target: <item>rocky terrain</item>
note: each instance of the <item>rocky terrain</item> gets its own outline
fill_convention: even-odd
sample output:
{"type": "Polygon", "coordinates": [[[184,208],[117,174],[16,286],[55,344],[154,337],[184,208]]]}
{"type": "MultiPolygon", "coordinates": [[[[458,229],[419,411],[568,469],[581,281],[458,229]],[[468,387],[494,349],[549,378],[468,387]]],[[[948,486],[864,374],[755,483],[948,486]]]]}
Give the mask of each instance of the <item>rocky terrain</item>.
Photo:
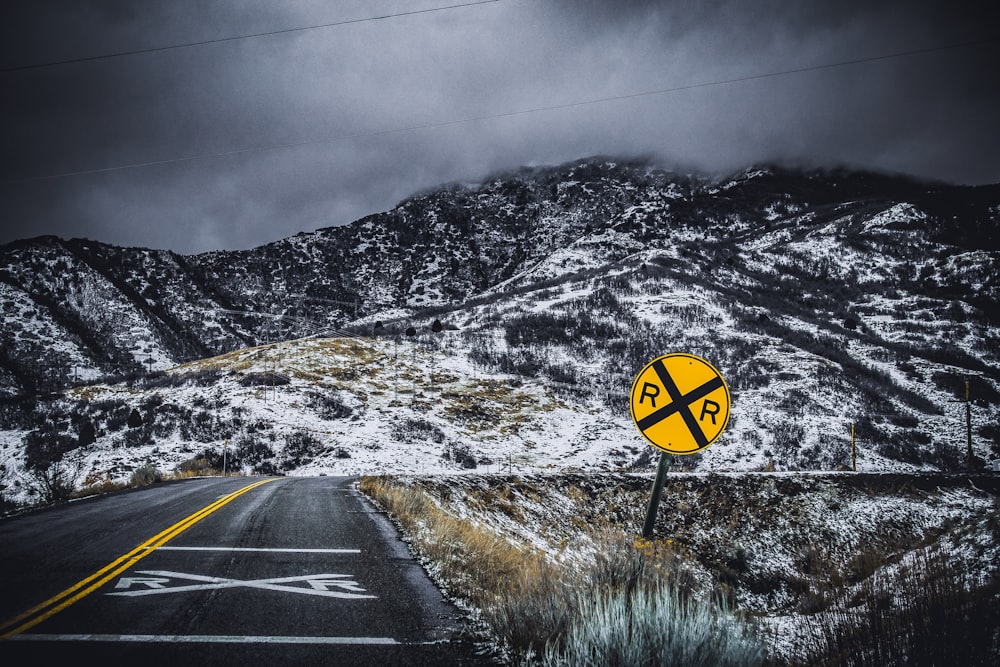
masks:
{"type": "Polygon", "coordinates": [[[291,474],[501,470],[648,470],[655,457],[628,417],[627,396],[634,375],[649,359],[674,350],[699,354],[719,368],[732,390],[732,420],[721,441],[698,455],[676,458],[674,467],[702,471],[749,470],[980,471],[1000,456],[1000,346],[998,301],[1000,186],[963,187],[847,170],[808,171],[759,166],[722,177],[673,173],[648,163],[595,158],[555,167],[523,169],[474,184],[453,184],[415,195],[392,209],[346,225],[302,234],[247,251],[184,256],[166,251],[114,247],[91,240],[42,237],[0,247],[0,445],[6,498],[26,502],[38,471],[57,461],[71,467],[77,487],[89,479],[122,478],[148,460],[168,471],[193,458],[222,459],[245,470],[291,474]]]}

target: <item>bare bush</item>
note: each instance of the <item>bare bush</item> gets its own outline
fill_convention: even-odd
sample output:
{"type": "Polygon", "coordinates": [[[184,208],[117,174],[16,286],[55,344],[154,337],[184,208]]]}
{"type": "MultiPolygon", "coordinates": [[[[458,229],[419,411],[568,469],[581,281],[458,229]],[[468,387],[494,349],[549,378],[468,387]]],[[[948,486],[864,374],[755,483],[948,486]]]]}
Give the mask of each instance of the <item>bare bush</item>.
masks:
{"type": "Polygon", "coordinates": [[[309,463],[325,449],[323,443],[308,431],[298,430],[285,436],[285,460],[282,465],[286,469],[295,468],[309,463]]]}
{"type": "Polygon", "coordinates": [[[44,467],[36,467],[31,469],[33,487],[38,494],[42,502],[48,504],[65,502],[70,499],[75,489],[75,481],[77,470],[73,467],[61,461],[55,461],[44,467]]]}
{"type": "Polygon", "coordinates": [[[848,605],[812,618],[812,625],[821,642],[820,649],[800,663],[804,665],[833,665],[848,667],[877,664],[889,667],[907,665],[960,665],[973,667],[999,664],[1000,656],[1000,580],[996,575],[985,577],[953,567],[942,554],[919,556],[888,575],[867,577],[858,588],[844,588],[839,593],[849,601],[848,605]]]}
{"type": "Polygon", "coordinates": [[[353,414],[352,408],[346,404],[338,393],[321,392],[323,393],[311,393],[309,396],[309,405],[321,419],[332,420],[348,418],[353,414]]]}

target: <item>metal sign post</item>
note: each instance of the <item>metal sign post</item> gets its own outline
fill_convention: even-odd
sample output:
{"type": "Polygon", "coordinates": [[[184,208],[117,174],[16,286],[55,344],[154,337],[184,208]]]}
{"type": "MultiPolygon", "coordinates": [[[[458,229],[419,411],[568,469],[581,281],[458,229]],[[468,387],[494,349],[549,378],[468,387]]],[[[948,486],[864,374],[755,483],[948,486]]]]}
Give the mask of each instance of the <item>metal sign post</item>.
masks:
{"type": "Polygon", "coordinates": [[[669,465],[668,454],[665,452],[661,452],[656,476],[648,505],[647,512],[642,532],[642,537],[647,540],[652,534],[658,509],[659,503],[665,483],[669,465]]]}

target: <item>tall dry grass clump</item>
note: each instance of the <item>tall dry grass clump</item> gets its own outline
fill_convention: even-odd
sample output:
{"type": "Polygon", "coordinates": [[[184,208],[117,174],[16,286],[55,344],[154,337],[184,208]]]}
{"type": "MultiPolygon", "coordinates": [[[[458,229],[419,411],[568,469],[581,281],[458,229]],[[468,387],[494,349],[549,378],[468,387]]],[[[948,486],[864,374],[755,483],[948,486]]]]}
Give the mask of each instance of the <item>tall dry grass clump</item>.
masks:
{"type": "Polygon", "coordinates": [[[386,477],[362,477],[359,489],[393,516],[409,537],[419,554],[429,561],[431,568],[451,594],[468,601],[475,606],[486,604],[500,591],[518,587],[518,583],[526,573],[537,573],[546,567],[544,556],[526,546],[514,544],[496,534],[469,521],[454,517],[439,507],[420,489],[395,485],[386,477]]]}
{"type": "Polygon", "coordinates": [[[664,581],[649,587],[639,587],[632,591],[620,590],[580,597],[574,618],[563,637],[546,645],[543,662],[544,667],[629,667],[638,666],[717,667],[742,667],[765,664],[765,651],[757,637],[724,606],[716,606],[682,594],[677,588],[664,581]]]}

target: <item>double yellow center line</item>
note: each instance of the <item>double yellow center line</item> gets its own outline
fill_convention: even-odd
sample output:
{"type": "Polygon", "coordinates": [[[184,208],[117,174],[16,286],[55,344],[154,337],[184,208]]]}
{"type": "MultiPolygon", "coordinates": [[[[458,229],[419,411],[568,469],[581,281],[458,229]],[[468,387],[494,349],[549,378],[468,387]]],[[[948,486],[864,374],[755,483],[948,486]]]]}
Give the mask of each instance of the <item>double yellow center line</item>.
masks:
{"type": "Polygon", "coordinates": [[[271,478],[253,483],[230,494],[223,496],[211,504],[169,527],[110,563],[91,575],[46,601],[26,611],[0,626],[0,640],[8,639],[35,626],[88,595],[124,572],[137,562],[164,544],[236,498],[252,490],[278,478],[271,478]]]}

